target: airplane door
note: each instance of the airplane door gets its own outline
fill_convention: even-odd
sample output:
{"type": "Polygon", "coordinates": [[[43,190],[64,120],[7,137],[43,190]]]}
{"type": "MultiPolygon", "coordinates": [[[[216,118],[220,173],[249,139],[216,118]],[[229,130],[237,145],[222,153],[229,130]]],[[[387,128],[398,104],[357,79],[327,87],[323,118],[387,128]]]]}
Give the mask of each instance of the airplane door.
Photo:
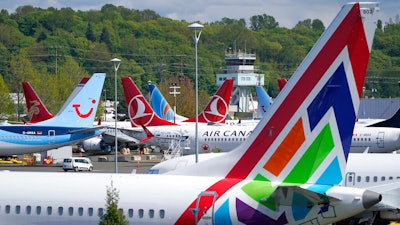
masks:
{"type": "Polygon", "coordinates": [[[48,133],[48,143],[51,144],[55,143],[55,130],[49,130],[48,133]]]}
{"type": "Polygon", "coordinates": [[[353,172],[347,172],[345,178],[346,178],[345,181],[345,186],[347,187],[351,187],[355,185],[355,173],[353,172]]]}
{"type": "Polygon", "coordinates": [[[194,215],[195,225],[213,225],[214,223],[214,205],[218,195],[215,191],[202,191],[198,196],[196,203],[196,208],[192,208],[191,210],[194,215]]]}
{"type": "Polygon", "coordinates": [[[379,132],[377,138],[377,147],[380,148],[384,148],[384,132],[379,132]]]}

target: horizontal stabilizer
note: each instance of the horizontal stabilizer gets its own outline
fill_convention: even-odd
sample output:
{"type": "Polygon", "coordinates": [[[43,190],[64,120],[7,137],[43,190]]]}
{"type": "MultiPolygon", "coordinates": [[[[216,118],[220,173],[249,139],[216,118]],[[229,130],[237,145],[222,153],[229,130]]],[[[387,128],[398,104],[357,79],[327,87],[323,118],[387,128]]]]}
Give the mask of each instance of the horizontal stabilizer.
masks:
{"type": "Polygon", "coordinates": [[[298,186],[279,186],[269,197],[263,200],[263,202],[275,203],[276,208],[280,206],[288,206],[297,207],[304,206],[311,207],[316,204],[319,205],[326,205],[332,202],[339,201],[339,199],[308,190],[302,188],[298,186]]]}

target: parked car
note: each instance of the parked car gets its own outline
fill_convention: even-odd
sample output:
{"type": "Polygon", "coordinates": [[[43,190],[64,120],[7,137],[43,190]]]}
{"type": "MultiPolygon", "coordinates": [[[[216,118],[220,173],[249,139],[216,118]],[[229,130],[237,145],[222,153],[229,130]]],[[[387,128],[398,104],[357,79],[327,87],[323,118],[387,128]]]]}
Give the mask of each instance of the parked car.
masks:
{"type": "Polygon", "coordinates": [[[71,157],[69,158],[65,158],[63,161],[62,167],[65,172],[66,172],[69,170],[74,170],[75,172],[80,171],[91,171],[93,170],[93,166],[90,159],[85,157],[71,157]]]}

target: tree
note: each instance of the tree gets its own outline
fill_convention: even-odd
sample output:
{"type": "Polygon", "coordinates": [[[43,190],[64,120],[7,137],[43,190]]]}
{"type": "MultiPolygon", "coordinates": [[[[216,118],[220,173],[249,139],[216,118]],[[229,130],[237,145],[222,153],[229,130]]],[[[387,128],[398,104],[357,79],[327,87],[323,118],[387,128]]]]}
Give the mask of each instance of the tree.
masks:
{"type": "Polygon", "coordinates": [[[96,41],[96,38],[92,29],[91,23],[88,23],[86,34],[86,38],[90,41],[92,42],[96,41]]]}
{"type": "Polygon", "coordinates": [[[99,225],[125,225],[129,224],[125,216],[118,209],[119,193],[113,185],[113,181],[111,181],[111,185],[107,187],[106,208],[106,213],[101,216],[100,220],[99,225]]]}
{"type": "Polygon", "coordinates": [[[0,109],[0,119],[7,119],[8,115],[14,114],[15,106],[9,94],[9,90],[5,83],[3,79],[3,76],[0,75],[0,103],[2,107],[0,109]]]}
{"type": "Polygon", "coordinates": [[[272,29],[278,27],[279,23],[277,22],[276,21],[274,17],[269,15],[264,14],[262,15],[256,15],[251,17],[250,20],[250,28],[255,31],[266,28],[267,29],[272,29]]]}

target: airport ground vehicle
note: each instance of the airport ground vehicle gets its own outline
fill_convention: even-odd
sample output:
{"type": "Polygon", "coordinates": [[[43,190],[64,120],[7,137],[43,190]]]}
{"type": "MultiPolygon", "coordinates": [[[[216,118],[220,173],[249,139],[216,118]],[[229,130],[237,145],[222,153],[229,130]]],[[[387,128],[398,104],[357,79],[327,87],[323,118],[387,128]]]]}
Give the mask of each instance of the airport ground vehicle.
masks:
{"type": "Polygon", "coordinates": [[[62,165],[63,170],[66,172],[69,170],[74,170],[75,172],[80,171],[85,171],[83,170],[91,171],[93,170],[93,166],[90,159],[85,157],[72,157],[68,158],[65,158],[62,165]]]}

